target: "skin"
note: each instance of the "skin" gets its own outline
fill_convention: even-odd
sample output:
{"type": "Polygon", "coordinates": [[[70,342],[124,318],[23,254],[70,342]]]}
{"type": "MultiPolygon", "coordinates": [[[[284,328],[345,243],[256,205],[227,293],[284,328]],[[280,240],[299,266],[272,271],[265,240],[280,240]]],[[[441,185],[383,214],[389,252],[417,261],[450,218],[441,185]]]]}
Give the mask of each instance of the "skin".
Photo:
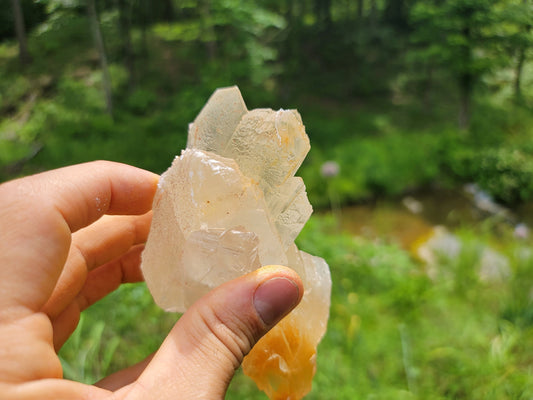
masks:
{"type": "Polygon", "coordinates": [[[76,400],[111,399],[222,399],[235,370],[259,338],[301,301],[303,290],[301,279],[290,269],[278,266],[269,266],[222,285],[198,301],[181,317],[156,353],[138,364],[109,376],[93,386],[62,379],[62,371],[57,352],[75,329],[82,311],[124,283],[141,281],[140,256],[150,228],[152,202],[159,176],[130,166],[107,162],[93,162],[52,171],[0,184],[0,392],[2,399],[76,400]]]}

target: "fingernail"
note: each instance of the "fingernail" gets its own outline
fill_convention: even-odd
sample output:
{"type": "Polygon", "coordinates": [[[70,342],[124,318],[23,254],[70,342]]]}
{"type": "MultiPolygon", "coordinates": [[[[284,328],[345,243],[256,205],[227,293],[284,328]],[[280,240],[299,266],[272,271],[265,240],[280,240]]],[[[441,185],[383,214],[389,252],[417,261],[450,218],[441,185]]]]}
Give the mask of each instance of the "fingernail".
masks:
{"type": "Polygon", "coordinates": [[[299,297],[299,288],[294,282],[287,278],[280,277],[269,280],[261,284],[255,291],[253,299],[254,307],[265,324],[269,326],[274,324],[284,316],[297,304],[299,297]]]}

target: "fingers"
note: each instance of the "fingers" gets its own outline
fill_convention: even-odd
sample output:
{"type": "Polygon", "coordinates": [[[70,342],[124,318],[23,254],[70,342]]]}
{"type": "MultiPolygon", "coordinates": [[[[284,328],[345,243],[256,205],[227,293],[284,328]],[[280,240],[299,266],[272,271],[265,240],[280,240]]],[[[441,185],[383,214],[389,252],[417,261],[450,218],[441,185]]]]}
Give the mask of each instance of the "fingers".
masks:
{"type": "Polygon", "coordinates": [[[2,400],[85,400],[90,399],[97,400],[116,400],[109,391],[96,387],[62,379],[42,379],[20,384],[10,384],[0,383],[0,392],[2,400]]]}
{"type": "Polygon", "coordinates": [[[187,398],[217,399],[223,398],[227,387],[236,369],[258,339],[293,308],[298,304],[303,294],[303,287],[300,279],[294,271],[283,267],[272,266],[266,267],[220,286],[198,301],[182,316],[150,363],[135,383],[123,389],[129,394],[127,398],[135,399],[145,397],[148,392],[152,398],[162,399],[187,398]]]}
{"type": "Polygon", "coordinates": [[[0,299],[0,318],[11,318],[22,313],[24,308],[31,313],[40,310],[51,294],[68,255],[71,233],[95,221],[104,214],[145,214],[150,208],[157,184],[157,175],[130,166],[107,162],[95,162],[56,170],[9,182],[0,186],[0,219],[2,223],[2,240],[0,244],[0,292],[10,294],[0,299]]]}
{"type": "MultiPolygon", "coordinates": [[[[52,319],[56,317],[72,302],[86,284],[88,273],[98,267],[114,260],[120,261],[108,266],[104,269],[105,273],[93,274],[92,281],[86,291],[87,297],[95,297],[90,292],[92,286],[99,290],[98,279],[105,280],[107,284],[112,283],[111,287],[117,288],[123,278],[127,281],[138,281],[142,279],[139,269],[141,247],[125,258],[118,258],[129,252],[132,247],[145,242],[150,228],[151,212],[140,216],[105,216],[96,222],[74,234],[67,261],[55,288],[50,298],[43,309],[52,319]],[[129,276],[135,274],[134,278],[129,276]]],[[[99,291],[98,298],[104,297],[108,292],[99,291]]]]}
{"type": "Polygon", "coordinates": [[[140,256],[150,228],[151,212],[140,216],[105,216],[98,221],[74,234],[68,259],[56,286],[50,298],[42,309],[51,319],[54,331],[53,343],[57,352],[75,329],[79,319],[80,312],[116,289],[121,283],[132,282],[138,282],[142,280],[142,274],[140,270],[140,256]]]}
{"type": "Polygon", "coordinates": [[[87,308],[118,288],[121,284],[139,282],[143,280],[142,273],[140,269],[141,255],[145,245],[138,245],[133,247],[130,251],[120,258],[97,268],[89,273],[86,283],[76,299],[82,311],[87,308]]]}
{"type": "Polygon", "coordinates": [[[140,375],[153,358],[153,354],[142,361],[132,366],[114,373],[106,377],[95,384],[95,386],[112,391],[115,391],[121,388],[134,382],[140,375]]]}
{"type": "MultiPolygon", "coordinates": [[[[143,280],[142,274],[140,270],[140,263],[141,255],[144,245],[138,245],[133,247],[122,257],[101,266],[89,272],[82,288],[70,299],[65,307],[61,307],[59,312],[51,305],[49,308],[53,316],[49,315],[51,319],[54,333],[53,338],[54,348],[58,351],[76,328],[78,323],[81,312],[116,289],[123,283],[129,283],[138,282],[143,280]]],[[[64,297],[59,299],[64,301],[64,297]]]]}
{"type": "Polygon", "coordinates": [[[31,202],[35,207],[52,205],[68,225],[73,233],[83,227],[87,226],[105,214],[138,215],[143,214],[150,210],[158,180],[158,176],[150,172],[123,164],[103,161],[99,161],[58,169],[7,183],[16,187],[19,197],[24,197],[27,202],[31,202]]]}
{"type": "MultiPolygon", "coordinates": [[[[120,164],[104,162],[96,162],[66,168],[16,180],[0,185],[0,340],[5,344],[0,352],[0,365],[8,366],[7,370],[0,369],[0,374],[5,381],[25,381],[61,376],[61,365],[52,345],[53,337],[52,325],[48,315],[40,312],[52,293],[68,256],[71,242],[71,234],[92,223],[105,214],[143,215],[149,211],[156,190],[158,177],[146,171],[120,164]],[[14,364],[18,362],[26,363],[29,368],[17,368],[14,364]]],[[[110,268],[111,272],[119,269],[122,277],[127,269],[122,262],[118,267],[110,268]]],[[[109,258],[117,255],[108,249],[104,256],[109,258]]],[[[98,247],[96,238],[93,246],[98,247]]],[[[96,291],[101,295],[99,286],[96,291]]],[[[102,242],[102,246],[110,245],[102,242]]]]}
{"type": "MultiPolygon", "coordinates": [[[[32,380],[48,378],[60,378],[62,374],[61,364],[52,347],[52,331],[49,320],[43,313],[36,313],[9,324],[0,324],[0,341],[1,345],[0,356],[0,382],[24,382],[32,380]]],[[[2,398],[0,390],[0,398],[2,398]]]]}

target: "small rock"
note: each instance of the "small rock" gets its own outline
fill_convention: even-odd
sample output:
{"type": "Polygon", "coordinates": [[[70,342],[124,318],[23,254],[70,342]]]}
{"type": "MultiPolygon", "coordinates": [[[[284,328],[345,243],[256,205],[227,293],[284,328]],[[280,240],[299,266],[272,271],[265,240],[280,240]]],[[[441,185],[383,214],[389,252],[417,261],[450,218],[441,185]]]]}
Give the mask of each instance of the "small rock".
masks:
{"type": "Polygon", "coordinates": [[[509,261],[507,257],[487,246],[482,253],[479,264],[479,277],[482,281],[489,282],[496,282],[505,280],[511,275],[511,271],[509,261]]]}
{"type": "Polygon", "coordinates": [[[408,210],[414,214],[420,214],[423,210],[424,208],[422,203],[414,198],[410,196],[408,196],[402,199],[402,203],[408,210]]]}

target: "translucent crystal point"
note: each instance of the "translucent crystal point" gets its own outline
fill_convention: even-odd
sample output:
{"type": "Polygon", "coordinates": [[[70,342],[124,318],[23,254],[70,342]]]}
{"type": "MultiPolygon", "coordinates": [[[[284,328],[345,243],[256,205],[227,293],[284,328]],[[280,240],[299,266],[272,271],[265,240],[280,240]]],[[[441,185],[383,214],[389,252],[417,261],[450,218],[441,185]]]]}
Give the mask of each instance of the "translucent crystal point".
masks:
{"type": "Polygon", "coordinates": [[[189,124],[188,141],[188,147],[196,148],[207,151],[214,151],[221,154],[218,150],[226,144],[244,115],[248,112],[241,94],[237,87],[230,87],[216,90],[210,98],[193,123],[189,124]]]}
{"type": "Polygon", "coordinates": [[[233,135],[220,154],[236,160],[244,174],[258,181],[264,189],[269,190],[282,184],[289,178],[293,176],[305,158],[310,148],[309,140],[307,136],[299,114],[294,110],[284,110],[274,111],[270,109],[257,109],[249,112],[243,116],[233,135]]]}
{"type": "Polygon", "coordinates": [[[285,249],[295,242],[294,241],[311,215],[313,210],[311,205],[308,200],[304,183],[300,177],[293,177],[288,179],[285,183],[276,189],[265,193],[267,205],[271,216],[274,221],[279,234],[285,249]]]}
{"type": "Polygon", "coordinates": [[[316,347],[326,331],[330,303],[331,281],[328,266],[324,260],[299,250],[293,242],[312,213],[303,180],[293,176],[311,147],[300,116],[296,110],[259,109],[248,111],[237,86],[216,90],[189,128],[188,146],[161,177],[153,205],[154,215],[151,229],[142,259],[142,269],[148,286],[156,302],[166,310],[183,312],[201,296],[222,283],[269,264],[289,265],[301,276],[305,290],[301,303],[294,310],[256,344],[243,363],[243,369],[271,399],[299,400],[309,392],[316,367],[316,347]]]}

